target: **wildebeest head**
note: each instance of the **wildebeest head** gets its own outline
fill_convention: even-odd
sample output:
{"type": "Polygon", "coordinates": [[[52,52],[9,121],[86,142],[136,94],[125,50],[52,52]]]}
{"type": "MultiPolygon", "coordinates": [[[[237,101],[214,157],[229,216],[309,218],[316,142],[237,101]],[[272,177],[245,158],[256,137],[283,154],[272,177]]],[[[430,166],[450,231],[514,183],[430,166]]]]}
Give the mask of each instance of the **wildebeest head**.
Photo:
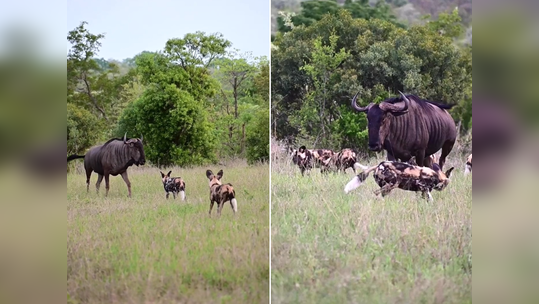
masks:
{"type": "Polygon", "coordinates": [[[368,123],[369,149],[372,151],[378,152],[382,150],[384,141],[385,141],[390,129],[391,116],[397,116],[405,114],[408,112],[408,107],[410,102],[406,96],[401,92],[399,92],[402,96],[404,103],[403,105],[398,105],[385,101],[379,104],[370,103],[368,106],[363,107],[357,106],[357,98],[359,91],[354,97],[351,104],[354,109],[359,112],[366,112],[368,123]]]}
{"type": "Polygon", "coordinates": [[[125,145],[127,146],[129,151],[129,155],[137,166],[146,164],[145,163],[145,155],[143,147],[143,139],[142,135],[140,139],[136,138],[132,138],[128,140],[126,139],[127,132],[124,136],[123,140],[125,145]]]}
{"type": "Polygon", "coordinates": [[[221,185],[221,181],[220,181],[223,175],[223,170],[220,170],[215,176],[214,174],[211,170],[207,170],[206,174],[208,179],[209,179],[209,184],[210,188],[214,185],[221,185]]]}

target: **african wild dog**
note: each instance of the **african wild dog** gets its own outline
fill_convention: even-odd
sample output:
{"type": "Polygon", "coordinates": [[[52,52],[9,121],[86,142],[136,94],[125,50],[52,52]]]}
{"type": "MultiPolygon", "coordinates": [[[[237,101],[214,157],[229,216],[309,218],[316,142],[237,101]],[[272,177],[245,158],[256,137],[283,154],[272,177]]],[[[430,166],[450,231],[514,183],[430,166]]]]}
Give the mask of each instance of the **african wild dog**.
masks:
{"type": "Polygon", "coordinates": [[[332,150],[326,149],[308,149],[304,146],[301,146],[298,150],[292,149],[288,149],[292,156],[293,163],[299,167],[303,177],[305,171],[309,172],[313,168],[320,168],[322,173],[328,172],[330,165],[331,161],[335,154],[332,150]]]}
{"type": "Polygon", "coordinates": [[[467,159],[465,166],[465,174],[468,174],[472,172],[472,154],[470,154],[467,159]]]}
{"type": "Polygon", "coordinates": [[[305,146],[301,146],[298,150],[294,150],[294,153],[292,157],[293,163],[298,166],[301,172],[302,176],[304,176],[306,170],[308,173],[313,167],[313,157],[314,157],[310,150],[306,149],[306,147],[305,146]]]}
{"type": "Polygon", "coordinates": [[[355,152],[348,148],[346,148],[337,153],[334,157],[334,163],[337,171],[338,171],[342,170],[344,174],[348,168],[353,168],[355,174],[356,172],[357,167],[356,162],[357,156],[355,152]]]}
{"type": "Polygon", "coordinates": [[[237,211],[237,202],[235,196],[235,191],[233,187],[230,183],[226,184],[222,184],[220,181],[223,175],[223,170],[220,170],[215,176],[211,170],[207,170],[206,174],[209,180],[210,194],[210,205],[209,214],[211,218],[211,212],[215,201],[217,204],[217,210],[219,217],[224,204],[226,201],[230,201],[231,206],[235,215],[237,211]]]}
{"type": "Polygon", "coordinates": [[[172,171],[169,171],[166,175],[162,172],[160,171],[162,178],[163,186],[166,193],[166,199],[168,199],[170,193],[174,194],[173,195],[174,200],[179,193],[179,195],[182,201],[185,200],[185,183],[181,177],[170,177],[172,171]]]}
{"type": "Polygon", "coordinates": [[[404,190],[422,192],[422,197],[432,201],[431,191],[434,189],[441,192],[449,184],[451,172],[454,168],[452,167],[444,173],[440,170],[439,165],[434,166],[435,170],[425,167],[414,166],[406,163],[389,161],[384,161],[379,164],[370,168],[365,166],[359,165],[364,171],[353,178],[345,187],[344,192],[348,193],[360,186],[362,182],[366,179],[371,171],[374,171],[374,178],[376,182],[381,188],[375,191],[376,196],[381,193],[383,197],[391,192],[390,191],[397,187],[404,190]]]}

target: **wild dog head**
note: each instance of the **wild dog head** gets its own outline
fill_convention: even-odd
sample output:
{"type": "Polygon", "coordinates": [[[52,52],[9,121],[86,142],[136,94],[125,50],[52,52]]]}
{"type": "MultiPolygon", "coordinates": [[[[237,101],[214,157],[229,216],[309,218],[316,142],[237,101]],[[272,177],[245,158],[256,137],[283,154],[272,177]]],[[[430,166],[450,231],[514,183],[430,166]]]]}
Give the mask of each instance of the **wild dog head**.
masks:
{"type": "Polygon", "coordinates": [[[166,193],[166,198],[168,199],[170,193],[172,193],[175,200],[177,194],[179,194],[182,201],[185,200],[185,183],[181,177],[172,177],[170,176],[172,171],[169,171],[166,175],[162,172],[160,170],[160,172],[162,179],[164,189],[166,193]]]}
{"type": "Polygon", "coordinates": [[[207,170],[206,175],[209,181],[210,193],[210,207],[209,214],[211,217],[211,213],[214,203],[216,202],[218,206],[218,215],[220,215],[223,206],[226,201],[230,201],[231,206],[235,215],[237,211],[237,202],[235,196],[235,191],[231,183],[226,184],[222,184],[221,179],[223,176],[223,170],[221,170],[215,175],[211,170],[207,170]]]}

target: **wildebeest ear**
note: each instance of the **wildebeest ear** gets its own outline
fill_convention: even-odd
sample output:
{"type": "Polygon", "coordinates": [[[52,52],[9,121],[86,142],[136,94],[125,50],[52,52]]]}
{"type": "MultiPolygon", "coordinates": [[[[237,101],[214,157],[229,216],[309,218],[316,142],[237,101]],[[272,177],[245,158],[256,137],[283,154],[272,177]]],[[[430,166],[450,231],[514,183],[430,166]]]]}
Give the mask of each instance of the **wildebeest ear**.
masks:
{"type": "Polygon", "coordinates": [[[213,172],[211,170],[207,170],[206,174],[208,179],[212,180],[211,179],[213,175],[213,172]]]}
{"type": "Polygon", "coordinates": [[[223,170],[221,169],[217,174],[217,179],[220,180],[222,178],[223,174],[223,170]]]}
{"type": "Polygon", "coordinates": [[[164,173],[160,171],[160,173],[162,177],[163,179],[165,175],[164,173]]]}
{"type": "Polygon", "coordinates": [[[172,171],[169,171],[167,175],[169,178],[170,176],[172,171]]]}
{"type": "Polygon", "coordinates": [[[446,171],[445,174],[447,178],[449,178],[454,168],[455,167],[452,167],[446,171]]]}

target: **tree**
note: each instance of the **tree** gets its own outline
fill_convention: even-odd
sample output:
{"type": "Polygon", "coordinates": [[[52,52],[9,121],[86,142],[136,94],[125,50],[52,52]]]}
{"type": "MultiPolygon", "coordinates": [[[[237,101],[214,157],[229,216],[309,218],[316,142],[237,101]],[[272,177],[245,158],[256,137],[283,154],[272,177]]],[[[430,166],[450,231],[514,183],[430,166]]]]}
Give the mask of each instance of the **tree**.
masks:
{"type": "Polygon", "coordinates": [[[385,20],[394,24],[400,27],[404,27],[404,25],[398,22],[389,5],[382,0],[378,1],[374,7],[370,5],[368,0],[360,0],[356,1],[346,0],[343,6],[338,4],[336,0],[313,0],[311,1],[304,1],[300,3],[301,7],[300,13],[292,15],[281,16],[277,18],[278,27],[278,31],[283,33],[291,31],[295,27],[302,25],[309,26],[320,20],[327,14],[336,15],[342,10],[348,11],[353,18],[371,19],[375,18],[385,20]]]}
{"type": "Polygon", "coordinates": [[[129,105],[121,116],[117,131],[119,135],[129,130],[136,134],[140,133],[144,135],[147,144],[145,148],[148,160],[160,166],[176,164],[180,165],[201,164],[215,160],[215,145],[216,131],[208,120],[208,111],[209,105],[206,101],[215,95],[218,89],[218,83],[211,77],[207,68],[213,59],[225,54],[225,49],[230,43],[218,34],[214,34],[207,36],[201,32],[193,34],[188,34],[182,39],[171,39],[167,41],[163,52],[139,54],[136,58],[137,73],[139,73],[141,84],[145,86],[145,90],[140,99],[129,105]]]}
{"type": "Polygon", "coordinates": [[[309,27],[297,27],[285,35],[277,36],[274,42],[276,48],[272,53],[272,127],[278,139],[301,136],[313,142],[322,127],[319,120],[320,112],[313,111],[316,107],[306,108],[305,104],[324,96],[323,100],[330,101],[330,111],[325,111],[322,119],[328,122],[332,140],[326,143],[336,148],[346,147],[359,147],[365,136],[359,133],[366,129],[366,121],[350,109],[350,101],[353,95],[358,92],[358,101],[363,105],[373,102],[378,102],[396,94],[399,90],[408,93],[412,93],[427,99],[449,103],[456,103],[468,97],[467,90],[471,83],[471,54],[466,50],[455,47],[451,35],[440,35],[439,28],[431,25],[410,27],[407,31],[390,22],[378,19],[354,19],[348,11],[341,10],[335,15],[329,14],[309,27]],[[333,46],[333,50],[342,50],[349,53],[336,68],[322,87],[319,75],[324,75],[325,66],[319,64],[320,44],[333,46]],[[332,36],[339,37],[331,43],[332,36]],[[353,135],[350,130],[355,130],[353,135]]]}

